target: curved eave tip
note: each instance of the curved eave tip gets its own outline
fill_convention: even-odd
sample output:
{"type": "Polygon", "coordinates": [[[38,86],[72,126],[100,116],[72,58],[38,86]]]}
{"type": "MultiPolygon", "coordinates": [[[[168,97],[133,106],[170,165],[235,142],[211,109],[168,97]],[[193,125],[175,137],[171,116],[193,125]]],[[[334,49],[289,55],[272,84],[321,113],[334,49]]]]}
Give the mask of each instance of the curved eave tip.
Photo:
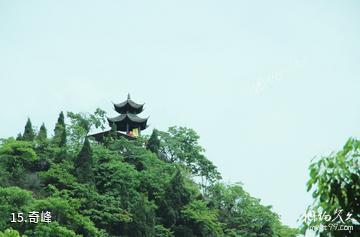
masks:
{"type": "Polygon", "coordinates": [[[106,116],[105,115],[106,119],[110,122],[114,122],[112,120],[112,118],[110,118],[106,116]]]}

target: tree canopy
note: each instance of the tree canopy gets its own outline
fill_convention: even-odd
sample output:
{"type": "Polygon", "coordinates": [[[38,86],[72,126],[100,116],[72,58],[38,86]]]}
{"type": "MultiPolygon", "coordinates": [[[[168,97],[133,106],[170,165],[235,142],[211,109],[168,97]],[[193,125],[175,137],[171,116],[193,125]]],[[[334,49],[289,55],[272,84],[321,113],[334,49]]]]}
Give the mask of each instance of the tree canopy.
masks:
{"type": "Polygon", "coordinates": [[[340,151],[317,159],[314,159],[309,168],[310,174],[310,178],[307,184],[308,191],[312,191],[312,195],[314,199],[313,204],[309,206],[303,218],[303,232],[309,229],[313,226],[321,226],[333,225],[335,228],[317,228],[316,232],[322,236],[342,237],[343,236],[355,237],[360,236],[360,158],[360,141],[354,138],[350,138],[340,151]],[[353,227],[346,229],[344,227],[353,227]],[[339,230],[341,228],[344,230],[339,230]]]}
{"type": "Polygon", "coordinates": [[[260,236],[295,237],[297,231],[282,224],[278,215],[268,206],[262,205],[260,200],[253,197],[239,184],[224,184],[221,180],[221,176],[215,165],[205,156],[204,149],[199,143],[199,135],[192,129],[181,127],[172,127],[165,131],[155,130],[150,137],[143,136],[131,141],[123,138],[110,135],[104,143],[98,143],[87,136],[92,128],[102,128],[104,124],[104,111],[96,110],[94,114],[67,112],[67,119],[62,112],[55,126],[55,135],[48,138],[45,126],[41,126],[37,137],[29,119],[21,139],[7,138],[2,139],[0,145],[0,214],[0,236],[13,237],[23,236],[32,237],[62,236],[69,237],[112,237],[119,236],[140,237],[144,236],[155,237],[165,237],[260,236]],[[29,212],[51,212],[51,223],[10,222],[12,214],[23,213],[23,217],[27,218],[29,212]]]}

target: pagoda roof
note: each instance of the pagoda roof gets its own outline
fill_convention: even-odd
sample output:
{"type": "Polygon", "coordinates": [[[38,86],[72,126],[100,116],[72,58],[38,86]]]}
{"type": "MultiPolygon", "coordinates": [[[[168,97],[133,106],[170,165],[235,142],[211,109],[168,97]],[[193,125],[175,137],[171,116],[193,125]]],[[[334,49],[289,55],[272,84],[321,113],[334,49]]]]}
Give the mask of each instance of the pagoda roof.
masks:
{"type": "Polygon", "coordinates": [[[130,95],[129,93],[127,98],[124,102],[118,103],[112,103],[114,104],[114,108],[117,112],[122,114],[125,113],[129,112],[137,114],[143,111],[143,108],[144,104],[139,104],[130,99],[130,95]]]}
{"type": "Polygon", "coordinates": [[[109,122],[113,123],[124,122],[127,120],[128,120],[135,123],[143,123],[147,121],[149,119],[147,118],[141,118],[134,114],[129,113],[125,113],[113,118],[107,118],[109,122]]]}
{"type": "Polygon", "coordinates": [[[141,130],[143,130],[147,128],[148,127],[147,122],[148,118],[141,118],[134,114],[128,113],[124,114],[122,114],[116,117],[112,118],[107,118],[110,126],[115,123],[117,131],[123,131],[127,132],[133,129],[138,128],[141,130]]]}

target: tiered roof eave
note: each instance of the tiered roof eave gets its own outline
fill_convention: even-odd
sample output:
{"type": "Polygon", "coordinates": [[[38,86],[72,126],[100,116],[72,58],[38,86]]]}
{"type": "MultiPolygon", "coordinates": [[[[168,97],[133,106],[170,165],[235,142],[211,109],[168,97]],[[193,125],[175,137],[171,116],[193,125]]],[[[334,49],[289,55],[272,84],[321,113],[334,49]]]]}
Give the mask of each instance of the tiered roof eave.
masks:
{"type": "Polygon", "coordinates": [[[126,119],[134,123],[146,123],[148,119],[151,116],[149,116],[146,118],[141,118],[134,114],[128,113],[127,113],[111,118],[107,117],[108,122],[110,123],[114,123],[126,121],[126,119]]]}
{"type": "Polygon", "coordinates": [[[144,104],[139,104],[135,102],[130,99],[127,99],[127,100],[121,103],[113,103],[114,107],[114,110],[119,113],[123,113],[130,112],[137,114],[141,113],[144,109],[144,104]]]}

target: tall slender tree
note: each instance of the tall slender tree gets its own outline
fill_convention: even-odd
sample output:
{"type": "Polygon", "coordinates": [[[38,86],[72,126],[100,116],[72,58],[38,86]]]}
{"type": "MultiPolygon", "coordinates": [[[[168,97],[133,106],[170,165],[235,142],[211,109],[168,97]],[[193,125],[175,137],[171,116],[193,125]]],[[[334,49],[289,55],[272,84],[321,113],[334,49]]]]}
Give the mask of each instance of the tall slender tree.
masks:
{"type": "Polygon", "coordinates": [[[41,141],[45,141],[47,138],[47,130],[44,123],[41,125],[41,126],[37,136],[37,139],[41,141]]]}
{"type": "Polygon", "coordinates": [[[159,208],[157,211],[159,216],[161,217],[162,223],[165,227],[170,227],[176,224],[181,218],[181,210],[184,206],[190,202],[191,198],[189,190],[186,188],[184,179],[179,168],[174,175],[165,189],[165,193],[163,199],[163,200],[160,204],[159,208]]]}
{"type": "Polygon", "coordinates": [[[61,147],[64,147],[66,144],[67,136],[66,131],[66,127],[64,114],[61,110],[61,112],[59,115],[58,120],[55,126],[54,133],[54,139],[57,144],[61,147]]]}
{"type": "Polygon", "coordinates": [[[29,141],[33,141],[35,137],[34,128],[33,130],[32,124],[30,119],[29,117],[25,126],[24,133],[22,139],[23,137],[23,140],[29,141]]]}
{"type": "Polygon", "coordinates": [[[90,143],[87,137],[86,136],[83,146],[76,159],[75,160],[75,172],[79,182],[86,183],[92,183],[93,179],[93,173],[92,168],[93,164],[92,159],[92,152],[91,148],[90,143]]]}
{"type": "Polygon", "coordinates": [[[158,154],[158,152],[160,148],[160,143],[158,132],[156,129],[154,129],[148,141],[147,146],[146,146],[148,150],[152,151],[153,153],[158,154]]]}
{"type": "Polygon", "coordinates": [[[24,140],[23,139],[21,132],[19,133],[18,134],[16,138],[17,142],[18,141],[24,140]]]}
{"type": "Polygon", "coordinates": [[[115,123],[112,123],[111,126],[111,134],[112,138],[117,138],[117,127],[115,123]]]}

